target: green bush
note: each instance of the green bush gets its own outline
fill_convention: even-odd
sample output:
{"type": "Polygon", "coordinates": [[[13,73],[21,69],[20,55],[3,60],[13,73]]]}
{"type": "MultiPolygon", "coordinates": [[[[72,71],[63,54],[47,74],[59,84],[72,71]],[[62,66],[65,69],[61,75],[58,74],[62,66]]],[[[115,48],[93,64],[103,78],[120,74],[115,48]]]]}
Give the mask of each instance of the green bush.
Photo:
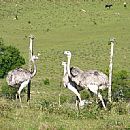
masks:
{"type": "Polygon", "coordinates": [[[50,82],[48,78],[47,77],[44,81],[44,85],[50,85],[50,82]]]}
{"type": "Polygon", "coordinates": [[[130,113],[129,112],[129,106],[127,102],[123,101],[119,101],[117,102],[113,102],[111,106],[111,112],[113,113],[117,113],[115,114],[122,115],[130,113]]]}
{"type": "Polygon", "coordinates": [[[4,77],[8,72],[9,71],[16,68],[21,66],[21,65],[25,64],[25,61],[23,57],[19,55],[21,54],[20,53],[19,50],[14,47],[10,46],[4,46],[4,42],[2,38],[0,38],[0,78],[4,78],[4,77]]]}
{"type": "Polygon", "coordinates": [[[113,75],[112,90],[112,95],[113,101],[126,100],[130,99],[130,83],[128,79],[128,75],[127,71],[123,70],[120,71],[113,75]]]}
{"type": "Polygon", "coordinates": [[[16,97],[15,98],[17,91],[17,89],[12,87],[10,87],[6,84],[8,83],[3,83],[2,88],[1,86],[1,90],[2,96],[3,96],[9,99],[15,99],[16,97]]]}

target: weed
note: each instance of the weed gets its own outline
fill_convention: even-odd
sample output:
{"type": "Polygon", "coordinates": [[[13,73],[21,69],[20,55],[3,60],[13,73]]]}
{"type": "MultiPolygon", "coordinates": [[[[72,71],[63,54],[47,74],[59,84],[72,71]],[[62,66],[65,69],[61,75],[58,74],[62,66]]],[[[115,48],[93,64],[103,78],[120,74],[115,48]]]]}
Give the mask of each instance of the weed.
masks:
{"type": "Polygon", "coordinates": [[[44,81],[44,85],[50,85],[50,82],[48,78],[47,77],[44,81]]]}

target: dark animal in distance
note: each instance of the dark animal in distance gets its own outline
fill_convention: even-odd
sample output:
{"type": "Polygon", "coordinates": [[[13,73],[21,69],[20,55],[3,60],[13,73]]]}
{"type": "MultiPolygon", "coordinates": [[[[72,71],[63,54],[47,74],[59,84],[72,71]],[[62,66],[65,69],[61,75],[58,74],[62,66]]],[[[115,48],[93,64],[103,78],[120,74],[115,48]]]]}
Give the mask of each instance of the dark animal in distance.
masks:
{"type": "Polygon", "coordinates": [[[124,2],[124,7],[126,7],[126,2],[124,2]]]}
{"type": "Polygon", "coordinates": [[[109,9],[114,5],[110,4],[106,4],[105,7],[105,8],[109,8],[109,9]]]}

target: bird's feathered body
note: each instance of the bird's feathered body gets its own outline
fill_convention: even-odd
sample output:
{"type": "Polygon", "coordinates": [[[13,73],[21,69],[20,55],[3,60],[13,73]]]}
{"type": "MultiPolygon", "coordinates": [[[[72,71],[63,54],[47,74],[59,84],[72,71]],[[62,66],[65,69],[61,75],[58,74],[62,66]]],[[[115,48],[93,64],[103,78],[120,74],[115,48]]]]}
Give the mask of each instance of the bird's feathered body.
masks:
{"type": "Polygon", "coordinates": [[[33,72],[31,72],[27,70],[22,68],[18,68],[13,70],[9,72],[6,78],[7,83],[8,85],[17,89],[18,89],[17,93],[19,94],[19,98],[21,103],[21,99],[20,94],[24,87],[25,88],[27,86],[28,86],[28,90],[27,95],[28,95],[27,97],[27,101],[30,100],[30,91],[31,77],[32,79],[35,75],[37,71],[37,66],[36,68],[35,60],[39,59],[38,58],[37,56],[33,55],[31,58],[32,62],[34,66],[33,67],[33,72]]]}
{"type": "Polygon", "coordinates": [[[7,76],[6,79],[8,85],[11,86],[22,85],[20,84],[27,80],[31,80],[32,77],[34,77],[37,71],[36,64],[35,65],[35,60],[39,59],[38,58],[37,56],[32,56],[32,61],[34,66],[33,67],[33,72],[31,72],[28,70],[22,68],[18,68],[10,71],[7,76]]]}
{"type": "Polygon", "coordinates": [[[25,69],[21,68],[17,68],[17,69],[10,71],[7,76],[6,79],[8,85],[14,87],[14,86],[17,87],[15,86],[19,87],[19,85],[22,85],[20,84],[29,79],[31,79],[31,72],[25,69]]]}
{"type": "Polygon", "coordinates": [[[70,69],[71,76],[71,80],[75,82],[79,87],[84,88],[88,85],[98,85],[99,87],[99,89],[105,89],[107,85],[108,88],[108,76],[102,72],[95,70],[93,70],[83,71],[76,67],[77,68],[73,67],[70,69]]]}

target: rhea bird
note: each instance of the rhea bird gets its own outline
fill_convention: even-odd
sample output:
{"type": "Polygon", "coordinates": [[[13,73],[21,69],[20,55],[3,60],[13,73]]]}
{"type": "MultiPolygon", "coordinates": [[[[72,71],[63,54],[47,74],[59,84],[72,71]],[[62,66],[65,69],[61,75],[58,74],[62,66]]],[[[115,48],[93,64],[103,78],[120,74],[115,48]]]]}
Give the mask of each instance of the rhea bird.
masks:
{"type": "Polygon", "coordinates": [[[37,69],[35,62],[38,58],[38,56],[33,55],[31,59],[31,60],[33,64],[33,72],[31,72],[28,70],[22,68],[18,68],[10,71],[7,76],[6,79],[8,85],[12,87],[16,87],[14,88],[18,89],[17,93],[19,97],[20,103],[21,101],[21,97],[20,95],[22,90],[27,86],[28,86],[27,99],[28,102],[30,99],[30,93],[31,79],[36,75],[37,69]]]}
{"type": "MultiPolygon", "coordinates": [[[[79,106],[83,106],[85,102],[81,100],[81,95],[80,97],[79,91],[77,87],[78,87],[75,82],[72,81],[69,77],[67,70],[67,63],[66,62],[62,62],[62,64],[64,68],[63,82],[64,87],[65,87],[72,91],[73,92],[75,92],[73,93],[77,95],[77,99],[79,100],[79,106]]],[[[76,102],[76,107],[77,105],[77,100],[76,102]]]]}
{"type": "Polygon", "coordinates": [[[34,37],[35,36],[31,35],[28,37],[30,38],[29,53],[29,64],[30,62],[29,67],[30,67],[29,70],[24,69],[22,68],[18,68],[13,70],[9,72],[6,78],[7,83],[8,85],[13,87],[19,90],[17,92],[19,97],[20,103],[21,101],[21,97],[20,95],[22,90],[27,86],[28,86],[27,99],[28,102],[30,99],[30,93],[31,79],[36,75],[37,69],[35,62],[38,58],[39,54],[40,55],[38,52],[38,56],[33,55],[33,43],[34,37]],[[32,72],[31,62],[33,65],[33,70],[32,72]]]}
{"type": "MultiPolygon", "coordinates": [[[[67,55],[68,60],[67,65],[67,70],[69,79],[71,79],[71,81],[75,82],[75,83],[78,87],[77,89],[81,90],[85,89],[89,89],[92,92],[97,95],[97,96],[101,101],[104,108],[105,110],[106,108],[106,107],[101,94],[100,94],[99,90],[103,90],[107,88],[108,88],[109,84],[108,86],[108,76],[102,72],[101,72],[97,70],[93,70],[83,71],[76,67],[72,67],[70,68],[71,52],[69,51],[64,51],[64,54],[67,55]]],[[[80,95],[79,92],[77,96],[80,95]]]]}

